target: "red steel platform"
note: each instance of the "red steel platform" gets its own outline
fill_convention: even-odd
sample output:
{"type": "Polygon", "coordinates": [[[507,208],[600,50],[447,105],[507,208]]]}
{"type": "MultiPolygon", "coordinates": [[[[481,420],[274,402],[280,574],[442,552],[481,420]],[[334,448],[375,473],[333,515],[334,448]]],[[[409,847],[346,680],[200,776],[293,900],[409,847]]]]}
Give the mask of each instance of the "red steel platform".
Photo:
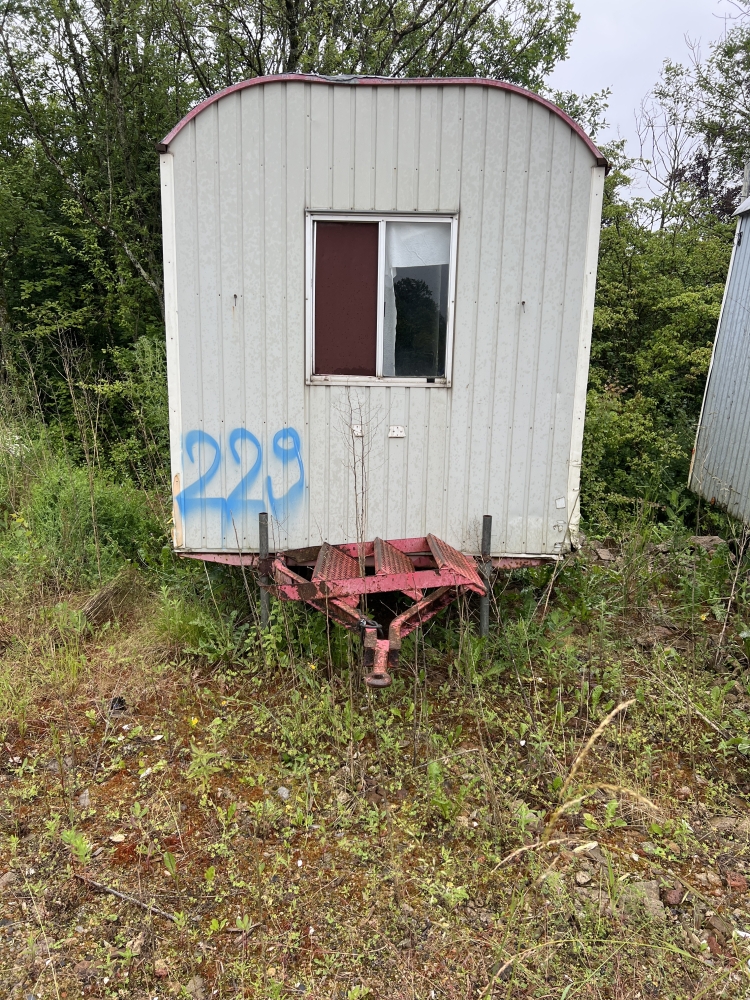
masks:
{"type": "Polygon", "coordinates": [[[398,661],[402,638],[428,621],[464,591],[485,595],[486,589],[475,561],[429,533],[426,537],[386,541],[380,538],[362,544],[322,545],[313,549],[279,554],[269,559],[268,574],[273,581],[269,588],[279,599],[304,601],[346,627],[360,634],[364,644],[365,682],[372,687],[385,687],[391,684],[390,671],[398,661]],[[358,607],[362,595],[400,591],[415,602],[390,623],[387,639],[381,636],[381,626],[367,618],[358,607]],[[292,570],[290,566],[313,565],[310,581],[292,570]]]}
{"type": "MultiPolygon", "coordinates": [[[[317,546],[265,555],[230,553],[181,553],[187,557],[212,562],[250,567],[260,573],[260,587],[282,600],[303,601],[345,627],[360,634],[364,647],[365,682],[371,687],[388,687],[391,683],[390,671],[398,662],[402,639],[435,616],[462,593],[472,592],[486,598],[491,569],[513,569],[539,564],[544,560],[533,557],[473,557],[465,555],[432,534],[423,537],[332,545],[327,542],[317,546]],[[382,626],[368,618],[360,606],[365,595],[401,592],[414,602],[390,622],[386,639],[382,626]]],[[[265,541],[261,542],[261,552],[268,552],[266,526],[265,541]]],[[[490,553],[488,532],[482,550],[490,553]]]]}

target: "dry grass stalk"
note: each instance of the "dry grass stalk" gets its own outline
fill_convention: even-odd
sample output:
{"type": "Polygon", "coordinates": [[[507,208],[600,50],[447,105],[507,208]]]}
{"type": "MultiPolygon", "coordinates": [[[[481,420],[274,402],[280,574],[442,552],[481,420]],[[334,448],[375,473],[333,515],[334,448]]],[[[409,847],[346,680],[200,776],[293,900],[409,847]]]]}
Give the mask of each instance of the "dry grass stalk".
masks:
{"type": "Polygon", "coordinates": [[[589,792],[574,799],[569,800],[560,805],[551,815],[545,825],[541,841],[542,844],[547,844],[556,843],[556,841],[548,841],[548,838],[557,822],[564,814],[583,802],[591,793],[589,792]]]}
{"type": "Polygon", "coordinates": [[[726,611],[716,651],[714,662],[715,667],[719,665],[719,660],[731,614],[731,610],[735,597],[738,580],[748,540],[748,527],[743,527],[741,538],[739,542],[736,558],[736,564],[726,611]]]}
{"type": "Polygon", "coordinates": [[[551,841],[538,841],[532,844],[523,846],[514,850],[497,864],[492,871],[496,871],[501,867],[522,854],[526,852],[539,850],[543,848],[550,848],[555,845],[558,845],[569,842],[571,838],[563,838],[551,841]]]}
{"type": "Polygon", "coordinates": [[[121,617],[137,599],[139,591],[143,589],[141,579],[137,571],[132,565],[128,565],[111,581],[90,597],[83,606],[81,610],[87,621],[94,627],[98,627],[109,621],[121,617]]]}
{"type": "MultiPolygon", "coordinates": [[[[670,676],[673,686],[681,687],[685,694],[687,703],[691,713],[699,718],[707,725],[715,731],[722,739],[726,739],[730,738],[730,734],[699,710],[692,702],[689,696],[689,691],[685,685],[671,671],[670,676]]],[[[657,683],[661,685],[666,691],[670,691],[669,685],[653,671],[649,671],[648,676],[657,683]]]]}
{"type": "Polygon", "coordinates": [[[503,975],[510,967],[542,949],[559,947],[565,944],[578,940],[573,938],[566,938],[553,941],[546,941],[542,944],[531,947],[513,956],[509,959],[494,973],[485,987],[478,995],[479,999],[490,995],[494,985],[498,978],[502,978],[503,975]]]}
{"type": "Polygon", "coordinates": [[[625,786],[606,783],[596,783],[585,793],[577,798],[566,801],[553,812],[546,823],[542,837],[542,844],[552,844],[560,841],[546,841],[558,821],[564,814],[580,804],[596,790],[600,789],[631,798],[644,807],[660,815],[662,811],[653,802],[638,792],[625,786]]]}
{"type": "Polygon", "coordinates": [[[562,800],[566,791],[570,785],[588,753],[610,723],[622,712],[635,703],[635,699],[631,699],[615,707],[598,726],[574,761],[569,773],[560,790],[559,797],[562,800]]]}
{"type": "Polygon", "coordinates": [[[638,792],[625,786],[606,783],[598,783],[593,787],[614,793],[624,795],[633,799],[646,808],[656,813],[661,813],[662,811],[658,806],[645,796],[638,792]]]}

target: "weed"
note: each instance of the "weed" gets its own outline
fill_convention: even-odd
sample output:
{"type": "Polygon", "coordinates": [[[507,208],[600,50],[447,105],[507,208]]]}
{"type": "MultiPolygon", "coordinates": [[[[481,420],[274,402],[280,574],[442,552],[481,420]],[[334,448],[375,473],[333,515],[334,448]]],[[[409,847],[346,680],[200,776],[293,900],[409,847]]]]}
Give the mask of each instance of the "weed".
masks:
{"type": "Polygon", "coordinates": [[[62,831],[61,838],[62,842],[67,845],[75,857],[79,865],[83,867],[87,866],[91,860],[92,849],[90,844],[84,834],[74,829],[70,829],[62,831]]]}
{"type": "Polygon", "coordinates": [[[451,823],[460,812],[466,797],[469,791],[468,787],[461,787],[455,797],[450,797],[445,790],[444,772],[439,762],[431,761],[428,765],[427,772],[430,791],[430,805],[444,823],[451,823]]]}
{"type": "Polygon", "coordinates": [[[174,880],[176,885],[178,880],[177,866],[175,856],[170,852],[168,851],[163,854],[163,860],[166,871],[174,880]]]}
{"type": "Polygon", "coordinates": [[[217,763],[221,756],[218,752],[205,749],[192,742],[190,747],[191,761],[186,772],[187,779],[196,786],[201,794],[205,795],[209,790],[212,777],[220,771],[222,767],[217,763]]]}

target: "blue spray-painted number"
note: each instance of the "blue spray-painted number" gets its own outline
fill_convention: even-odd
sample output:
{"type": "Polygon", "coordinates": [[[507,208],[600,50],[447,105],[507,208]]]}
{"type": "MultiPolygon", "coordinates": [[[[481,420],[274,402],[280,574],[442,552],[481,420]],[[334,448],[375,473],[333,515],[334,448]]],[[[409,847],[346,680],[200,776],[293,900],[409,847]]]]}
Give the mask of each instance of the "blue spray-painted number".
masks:
{"type": "Polygon", "coordinates": [[[295,507],[302,497],[304,490],[304,467],[301,455],[301,446],[299,434],[292,428],[283,428],[276,433],[273,439],[273,450],[276,457],[280,459],[285,466],[295,459],[298,465],[299,477],[296,483],[289,488],[284,496],[278,498],[274,496],[271,475],[267,477],[266,487],[270,506],[274,517],[278,520],[282,520],[286,507],[295,507]],[[291,441],[291,446],[287,447],[283,442],[291,441]]]}
{"type": "Polygon", "coordinates": [[[212,448],[214,452],[213,462],[207,471],[197,479],[195,483],[188,486],[175,498],[183,520],[187,520],[194,510],[199,512],[219,509],[224,519],[226,504],[225,498],[215,497],[206,497],[203,492],[208,483],[214,478],[220,466],[221,458],[221,450],[219,444],[212,436],[201,430],[191,430],[185,437],[185,451],[191,463],[195,463],[196,459],[200,457],[200,453],[196,456],[194,452],[195,447],[203,444],[212,448]]]}
{"type": "Polygon", "coordinates": [[[190,521],[191,516],[215,511],[220,514],[223,532],[232,534],[233,524],[245,515],[253,517],[268,508],[278,521],[283,521],[299,508],[304,496],[304,465],[302,457],[300,435],[294,428],[286,427],[276,432],[272,444],[273,453],[281,463],[283,469],[296,460],[299,478],[278,498],[274,493],[271,474],[266,475],[265,498],[251,499],[248,495],[258,479],[262,468],[263,448],[258,438],[244,427],[232,429],[229,435],[229,451],[235,465],[242,466],[241,443],[245,442],[255,448],[255,458],[252,465],[227,497],[205,495],[206,488],[219,471],[222,459],[221,447],[215,438],[201,430],[192,430],[185,436],[184,451],[189,464],[201,466],[201,446],[213,449],[213,457],[210,467],[193,483],[186,487],[174,498],[184,522],[190,521]]]}
{"type": "MultiPolygon", "coordinates": [[[[259,475],[262,463],[262,447],[257,437],[244,428],[236,428],[231,433],[229,439],[229,445],[232,456],[237,464],[241,466],[241,456],[236,447],[238,441],[245,440],[251,443],[256,449],[256,460],[250,469],[227,498],[227,514],[230,519],[241,517],[243,513],[256,516],[265,509],[263,499],[252,500],[247,497],[247,493],[252,487],[259,475]]],[[[225,529],[229,526],[225,524],[225,529]]]]}

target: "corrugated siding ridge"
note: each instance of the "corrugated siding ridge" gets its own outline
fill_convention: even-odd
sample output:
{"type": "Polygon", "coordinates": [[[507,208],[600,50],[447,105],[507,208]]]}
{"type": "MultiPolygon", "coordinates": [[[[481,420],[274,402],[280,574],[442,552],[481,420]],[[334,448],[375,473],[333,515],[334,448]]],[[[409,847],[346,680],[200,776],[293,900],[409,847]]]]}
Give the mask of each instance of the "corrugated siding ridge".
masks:
{"type": "Polygon", "coordinates": [[[167,152],[169,145],[184,127],[210,105],[238,91],[255,86],[281,82],[296,82],[340,86],[416,86],[421,87],[480,86],[497,88],[521,95],[545,107],[567,123],[586,144],[594,156],[598,165],[609,169],[608,161],[579,124],[563,110],[537,93],[505,81],[482,78],[454,78],[450,77],[432,78],[390,78],[365,76],[343,79],[307,74],[281,74],[273,76],[258,77],[238,82],[207,98],[194,107],[168,134],[157,146],[157,152],[167,152]]]}
{"type": "Polygon", "coordinates": [[[690,477],[690,486],[707,500],[715,502],[746,521],[750,520],[750,314],[747,304],[750,300],[750,241],[740,242],[740,235],[746,224],[744,215],[738,229],[723,302],[697,435],[690,477]]]}

